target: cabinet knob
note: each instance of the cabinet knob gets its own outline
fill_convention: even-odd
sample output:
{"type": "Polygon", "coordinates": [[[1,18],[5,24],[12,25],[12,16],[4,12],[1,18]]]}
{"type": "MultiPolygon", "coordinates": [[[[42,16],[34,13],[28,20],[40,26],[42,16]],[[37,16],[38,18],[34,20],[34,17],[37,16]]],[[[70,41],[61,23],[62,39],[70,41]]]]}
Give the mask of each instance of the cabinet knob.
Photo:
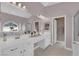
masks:
{"type": "Polygon", "coordinates": [[[22,51],[19,52],[22,54],[22,51]]]}
{"type": "Polygon", "coordinates": [[[13,51],[17,49],[16,47],[15,49],[11,49],[10,51],[13,51]]]}
{"type": "Polygon", "coordinates": [[[23,51],[25,52],[27,50],[24,49],[23,51]]]}

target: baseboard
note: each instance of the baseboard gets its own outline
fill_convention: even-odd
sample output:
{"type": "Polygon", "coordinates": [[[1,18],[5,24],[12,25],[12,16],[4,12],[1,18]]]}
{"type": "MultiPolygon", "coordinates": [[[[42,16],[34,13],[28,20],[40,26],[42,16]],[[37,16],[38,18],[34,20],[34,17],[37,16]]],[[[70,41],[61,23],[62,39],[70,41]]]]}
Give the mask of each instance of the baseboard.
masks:
{"type": "Polygon", "coordinates": [[[64,48],[70,51],[74,51],[70,48],[64,48]]]}
{"type": "Polygon", "coordinates": [[[64,43],[64,41],[55,41],[57,42],[64,43]]]}
{"type": "Polygon", "coordinates": [[[34,47],[34,50],[38,48],[39,48],[39,46],[35,46],[37,47],[34,47]]]}
{"type": "Polygon", "coordinates": [[[53,43],[49,44],[52,46],[53,46],[53,43]]]}
{"type": "Polygon", "coordinates": [[[47,47],[42,50],[44,51],[50,46],[52,45],[48,45],[47,47]]]}

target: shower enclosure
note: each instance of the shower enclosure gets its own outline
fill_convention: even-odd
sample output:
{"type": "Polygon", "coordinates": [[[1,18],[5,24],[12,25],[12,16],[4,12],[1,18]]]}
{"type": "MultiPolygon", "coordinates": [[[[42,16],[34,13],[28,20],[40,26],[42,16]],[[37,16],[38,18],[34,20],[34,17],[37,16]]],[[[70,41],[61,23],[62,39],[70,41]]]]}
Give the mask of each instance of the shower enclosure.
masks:
{"type": "Polygon", "coordinates": [[[73,49],[73,55],[75,56],[79,56],[79,10],[75,15],[73,19],[73,45],[72,43],[73,49]]]}

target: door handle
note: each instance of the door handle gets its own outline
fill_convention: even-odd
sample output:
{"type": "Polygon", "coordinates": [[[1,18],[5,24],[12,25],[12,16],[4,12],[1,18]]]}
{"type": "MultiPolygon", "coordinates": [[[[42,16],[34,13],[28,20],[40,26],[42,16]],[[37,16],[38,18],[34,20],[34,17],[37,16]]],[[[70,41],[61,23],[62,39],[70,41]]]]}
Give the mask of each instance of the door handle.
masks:
{"type": "Polygon", "coordinates": [[[12,49],[9,51],[14,51],[18,49],[16,48],[12,49]]]}

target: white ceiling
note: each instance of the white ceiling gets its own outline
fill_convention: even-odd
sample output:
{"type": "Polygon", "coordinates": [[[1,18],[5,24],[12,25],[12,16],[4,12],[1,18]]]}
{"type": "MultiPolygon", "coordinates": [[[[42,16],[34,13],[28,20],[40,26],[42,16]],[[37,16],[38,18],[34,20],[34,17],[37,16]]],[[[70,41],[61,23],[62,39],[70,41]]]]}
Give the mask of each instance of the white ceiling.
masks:
{"type": "Polygon", "coordinates": [[[41,2],[41,4],[45,7],[57,4],[57,3],[61,3],[59,2],[41,2]]]}

